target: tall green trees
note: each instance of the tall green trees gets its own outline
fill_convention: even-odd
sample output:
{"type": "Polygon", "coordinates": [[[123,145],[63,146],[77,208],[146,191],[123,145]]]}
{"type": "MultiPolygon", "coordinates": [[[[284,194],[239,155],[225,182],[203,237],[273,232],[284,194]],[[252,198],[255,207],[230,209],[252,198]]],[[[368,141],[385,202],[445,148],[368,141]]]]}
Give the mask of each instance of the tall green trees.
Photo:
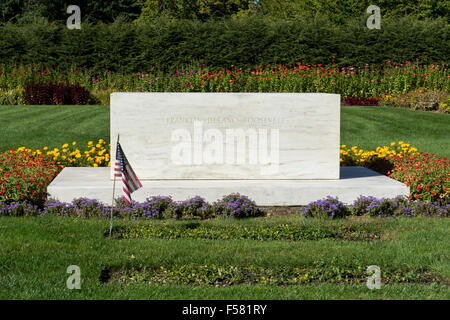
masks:
{"type": "Polygon", "coordinates": [[[255,0],[140,0],[143,2],[143,6],[139,21],[148,21],[157,17],[163,16],[170,19],[196,19],[205,20],[213,18],[218,18],[230,16],[246,16],[252,10],[255,0]]]}

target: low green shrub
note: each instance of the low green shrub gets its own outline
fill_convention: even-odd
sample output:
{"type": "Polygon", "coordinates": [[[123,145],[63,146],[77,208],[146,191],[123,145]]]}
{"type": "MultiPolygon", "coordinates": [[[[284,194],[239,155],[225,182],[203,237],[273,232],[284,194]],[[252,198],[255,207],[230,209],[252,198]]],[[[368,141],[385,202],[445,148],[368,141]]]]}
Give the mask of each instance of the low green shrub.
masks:
{"type": "Polygon", "coordinates": [[[213,225],[196,222],[189,222],[191,223],[175,224],[130,226],[124,229],[120,237],[126,239],[134,239],[138,238],[151,239],[155,238],[164,239],[187,239],[228,240],[246,240],[269,241],[278,240],[287,241],[317,240],[330,238],[357,241],[363,241],[379,239],[382,232],[381,228],[381,224],[369,223],[364,223],[356,224],[349,223],[342,225],[307,224],[303,225],[283,224],[266,226],[262,225],[256,226],[234,225],[213,225]]]}
{"type": "Polygon", "coordinates": [[[403,108],[407,108],[415,110],[430,111],[437,111],[441,102],[445,100],[449,95],[446,93],[425,88],[418,88],[405,93],[397,95],[394,99],[396,105],[403,108]]]}
{"type": "Polygon", "coordinates": [[[110,105],[110,95],[115,92],[119,91],[121,90],[111,89],[104,89],[102,90],[91,90],[90,94],[90,98],[88,102],[88,104],[93,105],[110,105]]]}
{"type": "MultiPolygon", "coordinates": [[[[312,265],[299,267],[283,266],[272,267],[251,265],[245,267],[230,265],[180,265],[176,264],[168,266],[151,266],[140,268],[117,269],[112,272],[110,281],[129,284],[146,282],[156,284],[229,286],[242,284],[261,285],[295,285],[307,283],[334,283],[357,284],[365,283],[367,279],[366,266],[357,265],[353,266],[330,265],[315,261],[312,265]]],[[[440,282],[443,281],[429,271],[402,267],[380,266],[383,283],[423,283],[440,282]]]]}
{"type": "Polygon", "coordinates": [[[446,113],[450,113],[450,94],[440,102],[438,109],[441,112],[446,113]]]}
{"type": "Polygon", "coordinates": [[[23,92],[23,88],[7,89],[1,89],[0,87],[0,105],[24,105],[24,100],[22,96],[23,92]]]}

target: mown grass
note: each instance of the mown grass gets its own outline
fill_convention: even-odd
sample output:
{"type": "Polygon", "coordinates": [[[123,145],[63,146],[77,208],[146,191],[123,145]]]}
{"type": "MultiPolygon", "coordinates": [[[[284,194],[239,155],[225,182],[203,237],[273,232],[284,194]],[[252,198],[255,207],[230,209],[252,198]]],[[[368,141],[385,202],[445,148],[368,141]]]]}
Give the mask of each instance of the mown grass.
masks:
{"type": "MultiPolygon", "coordinates": [[[[23,146],[34,148],[41,148],[45,146],[52,148],[56,147],[60,148],[62,144],[77,141],[79,146],[85,146],[88,141],[102,138],[109,143],[109,106],[0,106],[0,119],[2,126],[0,144],[0,151],[23,146]]],[[[346,106],[341,108],[341,143],[350,146],[356,145],[362,148],[372,150],[379,146],[387,145],[391,142],[402,140],[415,146],[421,151],[437,154],[441,156],[450,156],[450,139],[448,139],[448,132],[450,125],[450,115],[431,112],[414,111],[405,109],[386,107],[370,107],[346,106]]]]}
{"type": "Polygon", "coordinates": [[[110,133],[109,106],[0,106],[1,139],[0,140],[0,151],[4,151],[12,148],[17,148],[23,146],[35,149],[46,146],[52,149],[56,147],[61,148],[62,144],[76,141],[80,147],[85,147],[90,140],[97,141],[101,138],[108,141],[110,133]]]}
{"type": "MultiPolygon", "coordinates": [[[[450,292],[445,283],[431,284],[402,284],[382,285],[380,290],[370,290],[364,285],[350,285],[325,283],[290,286],[258,285],[239,285],[221,288],[208,286],[136,284],[104,283],[99,282],[100,272],[106,268],[139,268],[145,266],[194,264],[203,265],[207,264],[244,266],[253,265],[270,268],[286,266],[294,267],[312,265],[318,261],[326,265],[353,266],[360,265],[366,267],[370,265],[397,267],[428,270],[448,282],[450,275],[450,262],[448,250],[450,220],[438,218],[399,218],[381,221],[387,239],[371,241],[347,241],[336,239],[293,241],[265,241],[245,240],[143,239],[123,240],[106,238],[104,234],[108,227],[108,221],[103,219],[81,219],[49,216],[45,217],[22,218],[0,217],[0,299],[212,299],[450,299],[450,292]],[[67,275],[66,270],[69,265],[77,265],[81,268],[82,290],[67,290],[66,285],[67,275]]],[[[231,224],[279,224],[280,218],[246,221],[230,220],[216,223],[231,224]]],[[[125,227],[132,223],[124,220],[117,220],[115,225],[125,227]]],[[[313,219],[312,223],[331,223],[313,219]]],[[[354,223],[350,220],[342,220],[341,224],[354,223]]],[[[284,219],[301,219],[297,217],[285,217],[284,219]]]]}
{"type": "Polygon", "coordinates": [[[371,107],[343,106],[341,110],[341,143],[350,146],[356,145],[365,149],[374,150],[378,146],[388,145],[393,141],[403,141],[415,146],[421,151],[430,153],[434,153],[440,156],[450,156],[450,139],[448,138],[450,125],[450,114],[436,113],[389,107],[371,107]]]}

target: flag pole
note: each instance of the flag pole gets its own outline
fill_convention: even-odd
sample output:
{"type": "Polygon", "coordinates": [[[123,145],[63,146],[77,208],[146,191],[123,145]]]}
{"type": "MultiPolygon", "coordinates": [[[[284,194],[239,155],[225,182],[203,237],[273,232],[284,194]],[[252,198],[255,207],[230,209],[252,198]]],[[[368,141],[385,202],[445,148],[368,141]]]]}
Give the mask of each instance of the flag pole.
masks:
{"type": "MultiPolygon", "coordinates": [[[[113,220],[113,213],[115,197],[115,192],[116,176],[115,169],[114,167],[114,172],[113,177],[114,175],[113,182],[112,201],[111,211],[110,216],[110,221],[109,238],[113,237],[112,236],[113,220]]],[[[117,136],[116,151],[117,149],[117,145],[119,142],[119,133],[117,136]]],[[[117,154],[116,157],[117,159],[117,154]]]]}

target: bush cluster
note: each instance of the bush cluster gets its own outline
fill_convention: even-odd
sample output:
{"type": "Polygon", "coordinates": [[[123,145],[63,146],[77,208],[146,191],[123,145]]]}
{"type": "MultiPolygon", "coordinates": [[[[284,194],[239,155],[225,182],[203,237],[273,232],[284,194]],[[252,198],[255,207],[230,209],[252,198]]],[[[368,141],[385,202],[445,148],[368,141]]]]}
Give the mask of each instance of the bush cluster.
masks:
{"type": "Polygon", "coordinates": [[[237,218],[245,218],[262,216],[264,214],[255,203],[246,196],[238,193],[235,193],[225,196],[220,200],[215,202],[212,206],[213,215],[226,218],[232,217],[237,218]]]}
{"type": "Polygon", "coordinates": [[[58,83],[30,83],[25,86],[23,97],[25,104],[32,105],[84,105],[88,103],[90,96],[89,90],[87,90],[78,83],[73,85],[58,83]]]}
{"type": "Polygon", "coordinates": [[[348,97],[344,97],[343,101],[343,105],[352,106],[350,105],[367,106],[375,106],[379,104],[379,99],[377,98],[368,98],[348,97]]]}
{"type": "Polygon", "coordinates": [[[350,211],[348,207],[337,199],[330,196],[329,195],[326,199],[318,200],[310,203],[301,209],[301,215],[305,217],[324,218],[342,218],[350,215],[350,211]]]}
{"type": "Polygon", "coordinates": [[[447,108],[440,107],[440,103],[445,103],[446,99],[449,99],[450,94],[442,91],[425,88],[419,88],[411,90],[411,91],[396,95],[391,99],[395,106],[416,110],[429,111],[437,111],[439,110],[445,112],[447,108]]]}

